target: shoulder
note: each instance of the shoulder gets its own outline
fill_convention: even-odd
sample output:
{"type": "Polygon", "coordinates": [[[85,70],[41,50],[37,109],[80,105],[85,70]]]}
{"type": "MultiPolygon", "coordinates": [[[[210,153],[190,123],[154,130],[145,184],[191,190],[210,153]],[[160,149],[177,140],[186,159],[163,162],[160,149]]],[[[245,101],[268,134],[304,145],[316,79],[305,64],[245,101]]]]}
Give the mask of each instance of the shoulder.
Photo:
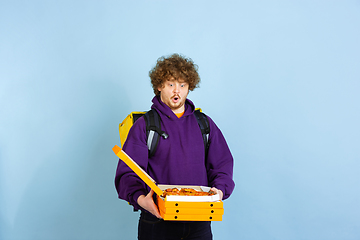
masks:
{"type": "Polygon", "coordinates": [[[146,123],[144,115],[143,115],[134,122],[132,127],[131,128],[129,133],[132,132],[136,132],[136,133],[140,131],[141,132],[145,131],[146,129],[146,123]]]}
{"type": "Polygon", "coordinates": [[[215,122],[210,116],[205,113],[202,112],[202,114],[206,117],[208,126],[209,126],[210,130],[210,135],[212,135],[213,136],[219,134],[217,133],[221,133],[221,131],[215,122]]]}
{"type": "Polygon", "coordinates": [[[129,145],[132,146],[139,146],[145,144],[146,144],[146,125],[145,121],[144,116],[142,116],[135,121],[130,129],[126,140],[124,144],[124,150],[127,150],[128,152],[129,145]]]}
{"type": "Polygon", "coordinates": [[[194,111],[194,115],[196,115],[207,120],[208,123],[212,125],[216,125],[212,118],[204,112],[198,108],[194,111]]]}

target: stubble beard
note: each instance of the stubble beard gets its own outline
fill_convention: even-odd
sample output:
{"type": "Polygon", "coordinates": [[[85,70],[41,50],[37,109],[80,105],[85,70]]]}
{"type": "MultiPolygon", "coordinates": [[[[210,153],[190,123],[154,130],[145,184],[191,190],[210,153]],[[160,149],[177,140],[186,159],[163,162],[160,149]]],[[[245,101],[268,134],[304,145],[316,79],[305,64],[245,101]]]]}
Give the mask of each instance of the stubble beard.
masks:
{"type": "Polygon", "coordinates": [[[185,102],[185,100],[184,100],[178,95],[173,95],[175,96],[171,97],[169,106],[172,111],[175,111],[180,109],[184,106],[185,102]],[[179,99],[178,102],[174,103],[173,100],[176,96],[179,99]]]}

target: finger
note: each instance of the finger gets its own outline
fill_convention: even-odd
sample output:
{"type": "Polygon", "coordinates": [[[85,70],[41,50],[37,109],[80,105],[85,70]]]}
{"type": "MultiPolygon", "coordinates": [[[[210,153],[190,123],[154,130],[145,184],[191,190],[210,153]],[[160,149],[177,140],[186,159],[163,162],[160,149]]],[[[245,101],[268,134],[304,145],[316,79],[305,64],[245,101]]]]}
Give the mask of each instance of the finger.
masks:
{"type": "Polygon", "coordinates": [[[156,214],[154,214],[157,218],[162,219],[162,218],[159,211],[158,207],[155,205],[154,213],[156,214]]]}
{"type": "Polygon", "coordinates": [[[155,208],[153,212],[153,215],[160,219],[162,219],[162,218],[157,208],[155,208]]]}
{"type": "Polygon", "coordinates": [[[219,194],[220,198],[221,201],[223,198],[223,192],[220,190],[214,187],[213,188],[212,186],[211,191],[217,192],[215,193],[219,194]]]}
{"type": "Polygon", "coordinates": [[[153,189],[152,188],[148,194],[147,193],[147,197],[150,196],[148,197],[152,197],[154,193],[153,189]]]}
{"type": "Polygon", "coordinates": [[[153,202],[155,201],[152,201],[151,206],[151,213],[158,218],[162,219],[160,218],[162,218],[159,211],[158,206],[153,202]]]}
{"type": "Polygon", "coordinates": [[[154,192],[152,188],[148,194],[147,194],[146,198],[148,198],[149,207],[148,211],[152,214],[158,218],[162,219],[161,215],[160,214],[157,206],[153,200],[152,195],[153,197],[154,192]]]}

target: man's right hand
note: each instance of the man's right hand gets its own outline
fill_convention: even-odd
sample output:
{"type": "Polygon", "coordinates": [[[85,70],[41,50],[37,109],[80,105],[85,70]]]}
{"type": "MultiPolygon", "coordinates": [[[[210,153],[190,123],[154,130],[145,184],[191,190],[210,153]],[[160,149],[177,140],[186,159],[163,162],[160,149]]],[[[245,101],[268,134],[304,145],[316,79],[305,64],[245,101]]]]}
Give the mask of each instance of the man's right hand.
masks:
{"type": "Polygon", "coordinates": [[[137,200],[137,203],[143,208],[155,216],[160,219],[162,218],[160,215],[159,211],[153,200],[153,196],[154,192],[151,188],[151,190],[146,196],[144,195],[140,195],[137,200]]]}

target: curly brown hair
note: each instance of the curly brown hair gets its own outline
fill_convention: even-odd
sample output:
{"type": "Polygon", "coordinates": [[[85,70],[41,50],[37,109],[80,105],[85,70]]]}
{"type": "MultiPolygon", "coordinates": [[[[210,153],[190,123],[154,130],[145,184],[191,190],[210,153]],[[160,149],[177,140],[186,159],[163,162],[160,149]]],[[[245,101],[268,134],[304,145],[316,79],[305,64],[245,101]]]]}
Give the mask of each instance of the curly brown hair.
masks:
{"type": "Polygon", "coordinates": [[[153,69],[149,71],[149,75],[151,82],[155,95],[159,95],[160,91],[157,89],[160,87],[168,80],[173,79],[177,80],[181,79],[185,81],[185,82],[189,84],[189,90],[192,91],[199,86],[200,81],[200,77],[198,73],[198,67],[191,59],[178,54],[174,54],[168,57],[163,56],[158,59],[156,65],[153,69]]]}

